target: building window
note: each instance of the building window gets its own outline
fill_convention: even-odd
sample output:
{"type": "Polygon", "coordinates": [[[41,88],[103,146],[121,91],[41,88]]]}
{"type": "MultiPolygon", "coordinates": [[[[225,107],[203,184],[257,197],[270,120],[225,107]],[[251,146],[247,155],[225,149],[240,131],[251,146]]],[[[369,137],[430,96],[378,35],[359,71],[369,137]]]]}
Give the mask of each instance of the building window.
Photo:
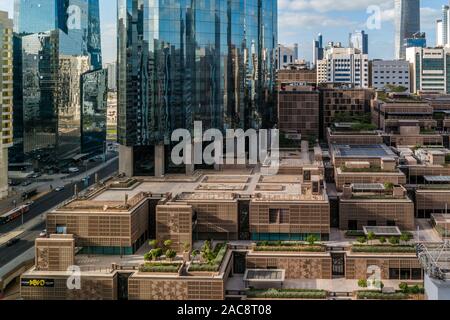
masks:
{"type": "Polygon", "coordinates": [[[270,224],[274,224],[278,223],[278,209],[269,209],[269,222],[270,224]]]}
{"type": "Polygon", "coordinates": [[[368,222],[368,226],[377,226],[377,224],[376,220],[369,220],[368,222]]]}
{"type": "Polygon", "coordinates": [[[357,224],[357,220],[348,220],[348,230],[354,231],[358,230],[357,224]]]}
{"type": "Polygon", "coordinates": [[[387,226],[396,226],[396,222],[393,220],[387,220],[387,226]]]}
{"type": "Polygon", "coordinates": [[[389,271],[389,279],[392,280],[398,280],[400,277],[400,273],[398,268],[390,268],[389,271]]]}
{"type": "Polygon", "coordinates": [[[269,223],[272,224],[288,224],[289,222],[289,210],[287,209],[269,209],[269,223]]]}
{"type": "Polygon", "coordinates": [[[307,170],[306,169],[303,173],[303,178],[304,182],[310,182],[311,180],[311,171],[307,170]]]}
{"type": "Polygon", "coordinates": [[[421,280],[422,278],[422,269],[418,268],[412,268],[411,271],[412,273],[411,280],[421,280]]]}
{"type": "Polygon", "coordinates": [[[56,233],[59,234],[67,234],[67,227],[62,225],[57,225],[56,228],[56,233]]]}

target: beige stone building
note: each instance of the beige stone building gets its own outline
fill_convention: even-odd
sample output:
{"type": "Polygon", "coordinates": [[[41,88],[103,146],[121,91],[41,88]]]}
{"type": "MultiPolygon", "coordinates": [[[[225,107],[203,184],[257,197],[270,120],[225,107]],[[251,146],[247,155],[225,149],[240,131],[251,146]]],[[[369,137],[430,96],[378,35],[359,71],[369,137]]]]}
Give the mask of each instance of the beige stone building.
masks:
{"type": "Polygon", "coordinates": [[[383,185],[354,185],[345,185],[340,200],[339,209],[340,229],[347,230],[362,230],[364,226],[396,226],[405,231],[409,231],[414,230],[414,204],[411,199],[407,196],[405,188],[399,185],[394,186],[392,190],[386,190],[383,185]]]}

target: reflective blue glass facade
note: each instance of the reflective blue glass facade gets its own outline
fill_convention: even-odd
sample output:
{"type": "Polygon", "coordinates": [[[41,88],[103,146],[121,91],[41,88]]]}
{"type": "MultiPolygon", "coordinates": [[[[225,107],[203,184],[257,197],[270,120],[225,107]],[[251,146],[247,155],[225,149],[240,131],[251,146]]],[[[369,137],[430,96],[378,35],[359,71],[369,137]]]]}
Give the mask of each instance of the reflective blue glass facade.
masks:
{"type": "Polygon", "coordinates": [[[30,34],[55,30],[62,31],[60,38],[59,53],[69,55],[89,55],[91,59],[91,64],[95,70],[102,67],[99,2],[99,0],[15,0],[15,32],[18,34],[30,34]]]}
{"type": "Polygon", "coordinates": [[[169,146],[172,131],[179,128],[193,129],[194,121],[202,121],[204,130],[211,128],[225,129],[232,128],[271,128],[276,121],[274,86],[275,57],[277,41],[277,0],[118,0],[118,135],[120,144],[130,147],[144,147],[162,143],[169,146]]]}
{"type": "Polygon", "coordinates": [[[71,161],[72,157],[81,151],[82,114],[81,87],[81,76],[87,72],[100,69],[102,65],[99,7],[99,0],[15,0],[15,31],[18,44],[14,46],[14,54],[22,61],[14,63],[14,73],[22,75],[15,83],[14,99],[17,103],[15,108],[22,117],[22,135],[15,131],[15,135],[21,143],[16,149],[16,161],[32,162],[36,169],[43,166],[64,165],[64,160],[71,161]]]}
{"type": "Polygon", "coordinates": [[[108,73],[106,69],[102,69],[82,74],[81,87],[81,109],[82,113],[81,118],[81,143],[82,153],[102,153],[105,146],[106,138],[106,121],[108,86],[108,73]]]}

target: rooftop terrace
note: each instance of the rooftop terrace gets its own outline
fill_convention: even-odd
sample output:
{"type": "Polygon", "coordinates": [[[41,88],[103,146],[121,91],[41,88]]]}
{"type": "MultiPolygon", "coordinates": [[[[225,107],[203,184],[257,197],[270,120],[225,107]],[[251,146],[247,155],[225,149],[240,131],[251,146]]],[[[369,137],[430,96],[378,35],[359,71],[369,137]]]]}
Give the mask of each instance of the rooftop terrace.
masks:
{"type": "Polygon", "coordinates": [[[396,154],[389,148],[385,145],[334,145],[333,149],[335,157],[350,158],[397,158],[396,154]]]}

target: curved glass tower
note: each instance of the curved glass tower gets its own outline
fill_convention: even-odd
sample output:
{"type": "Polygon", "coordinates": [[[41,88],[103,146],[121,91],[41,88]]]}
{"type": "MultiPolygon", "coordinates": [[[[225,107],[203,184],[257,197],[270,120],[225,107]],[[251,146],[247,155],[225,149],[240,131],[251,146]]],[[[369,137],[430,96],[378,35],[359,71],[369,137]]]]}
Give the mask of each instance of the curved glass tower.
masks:
{"type": "Polygon", "coordinates": [[[179,128],[193,129],[194,121],[202,121],[203,129],[216,128],[223,130],[230,128],[271,128],[275,121],[274,81],[275,59],[274,55],[277,43],[277,0],[118,0],[118,135],[120,144],[128,150],[127,163],[128,168],[122,171],[129,173],[154,175],[154,168],[150,165],[154,146],[163,144],[167,154],[172,131],[179,128]]]}

